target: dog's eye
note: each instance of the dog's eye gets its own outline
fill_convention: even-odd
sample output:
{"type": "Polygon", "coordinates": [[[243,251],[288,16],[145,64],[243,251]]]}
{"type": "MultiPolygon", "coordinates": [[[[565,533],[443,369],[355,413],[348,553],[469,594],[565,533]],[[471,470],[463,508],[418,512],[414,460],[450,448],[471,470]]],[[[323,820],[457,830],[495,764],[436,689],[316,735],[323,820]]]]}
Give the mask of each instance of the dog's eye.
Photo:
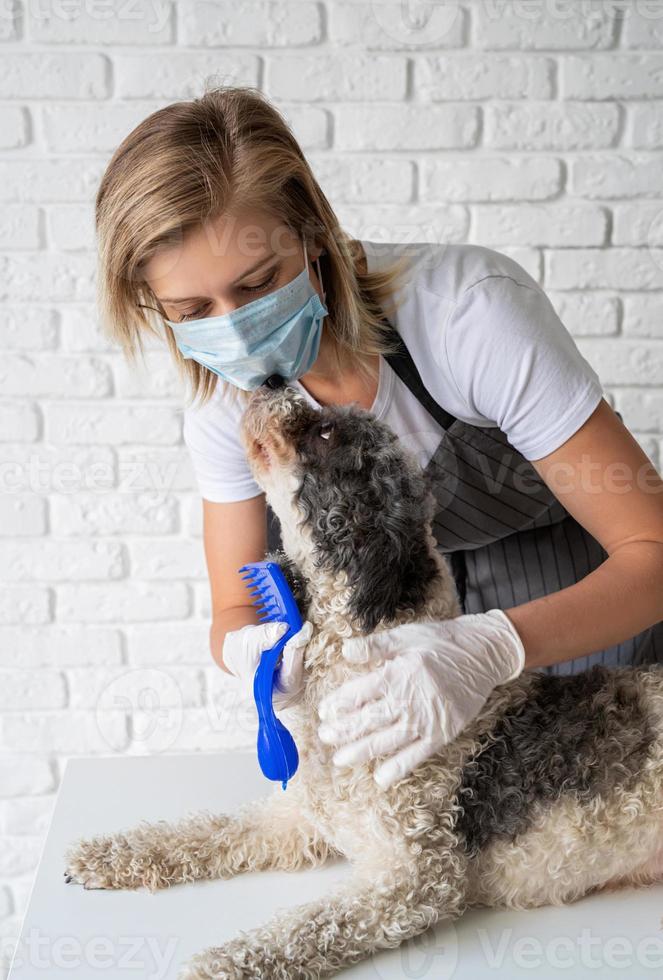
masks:
{"type": "Polygon", "coordinates": [[[323,423],[319,429],[319,436],[324,439],[329,439],[332,431],[333,427],[331,423],[323,423]]]}

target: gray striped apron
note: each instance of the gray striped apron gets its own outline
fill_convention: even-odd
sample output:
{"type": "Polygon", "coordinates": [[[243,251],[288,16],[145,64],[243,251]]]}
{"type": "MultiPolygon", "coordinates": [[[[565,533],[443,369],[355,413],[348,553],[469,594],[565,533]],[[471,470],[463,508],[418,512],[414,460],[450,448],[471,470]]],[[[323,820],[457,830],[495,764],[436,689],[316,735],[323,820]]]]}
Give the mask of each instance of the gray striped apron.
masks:
{"type": "MultiPolygon", "coordinates": [[[[601,545],[568,513],[527,459],[513,447],[499,427],[478,427],[462,421],[447,412],[429,395],[403,339],[385,318],[386,333],[398,346],[397,352],[384,355],[393,370],[444,431],[440,442],[424,470],[437,504],[432,529],[440,552],[446,555],[456,582],[463,612],[470,613],[515,606],[576,583],[609,557],[601,545]]],[[[626,641],[575,659],[538,669],[544,672],[558,675],[578,673],[597,663],[612,666],[663,661],[663,620],[626,641]]],[[[267,543],[270,550],[281,548],[278,520],[267,504],[267,543]]]]}

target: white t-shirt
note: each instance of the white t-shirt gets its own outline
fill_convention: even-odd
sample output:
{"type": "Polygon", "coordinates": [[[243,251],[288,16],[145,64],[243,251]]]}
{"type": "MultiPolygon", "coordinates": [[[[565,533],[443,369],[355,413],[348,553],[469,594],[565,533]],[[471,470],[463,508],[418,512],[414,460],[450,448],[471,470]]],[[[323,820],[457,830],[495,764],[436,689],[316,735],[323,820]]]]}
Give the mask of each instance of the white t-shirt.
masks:
{"type": "MultiPolygon", "coordinates": [[[[540,286],[512,258],[488,248],[466,244],[381,244],[362,240],[369,270],[380,268],[405,253],[411,259],[405,282],[397,294],[398,311],[389,318],[402,336],[430,394],[450,414],[475,426],[499,426],[524,457],[532,461],[549,454],[573,435],[595,409],[604,393],[598,375],[580,352],[540,286]]],[[[202,496],[215,503],[248,499],[262,492],[252,477],[239,436],[239,423],[245,404],[238,398],[230,398],[220,382],[206,406],[193,405],[184,411],[184,437],[202,496]]],[[[381,356],[378,391],[370,410],[375,417],[384,420],[425,467],[441,440],[442,430],[381,356]]],[[[320,407],[299,381],[293,382],[314,406],[320,407]]]]}

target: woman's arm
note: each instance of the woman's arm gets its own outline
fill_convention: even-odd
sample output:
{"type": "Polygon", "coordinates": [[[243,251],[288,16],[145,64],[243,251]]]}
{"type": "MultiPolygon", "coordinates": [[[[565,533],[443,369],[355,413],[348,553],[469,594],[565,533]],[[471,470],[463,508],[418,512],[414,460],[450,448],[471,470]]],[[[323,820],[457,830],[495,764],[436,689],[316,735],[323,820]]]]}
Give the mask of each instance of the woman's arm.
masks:
{"type": "Polygon", "coordinates": [[[663,481],[633,436],[603,398],[584,424],[555,451],[531,463],[571,515],[609,552],[606,561],[576,584],[504,611],[515,625],[526,652],[525,668],[533,668],[573,659],[616,644],[663,620],[663,481]]]}
{"type": "Polygon", "coordinates": [[[212,620],[210,631],[210,647],[213,658],[220,668],[229,673],[223,662],[221,653],[226,633],[248,624],[256,624],[260,622],[255,606],[249,600],[245,583],[238,573],[238,569],[247,562],[258,561],[264,559],[266,544],[266,513],[264,493],[248,499],[230,503],[216,503],[203,498],[203,540],[211,592],[212,620]]]}

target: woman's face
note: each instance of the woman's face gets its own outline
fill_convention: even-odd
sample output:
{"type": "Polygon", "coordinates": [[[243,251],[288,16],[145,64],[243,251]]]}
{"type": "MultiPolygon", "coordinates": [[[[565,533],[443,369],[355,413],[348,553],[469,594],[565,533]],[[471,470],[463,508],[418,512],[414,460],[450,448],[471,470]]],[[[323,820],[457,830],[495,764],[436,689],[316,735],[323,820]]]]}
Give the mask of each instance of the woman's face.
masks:
{"type": "MultiPolygon", "coordinates": [[[[167,319],[177,322],[225,314],[286,284],[302,271],[305,261],[302,240],[278,219],[260,212],[251,212],[240,216],[221,216],[187,232],[180,244],[163,248],[148,261],[145,272],[146,282],[163,308],[167,319]]],[[[321,287],[312,265],[320,250],[309,250],[309,278],[321,297],[321,287]]]]}

